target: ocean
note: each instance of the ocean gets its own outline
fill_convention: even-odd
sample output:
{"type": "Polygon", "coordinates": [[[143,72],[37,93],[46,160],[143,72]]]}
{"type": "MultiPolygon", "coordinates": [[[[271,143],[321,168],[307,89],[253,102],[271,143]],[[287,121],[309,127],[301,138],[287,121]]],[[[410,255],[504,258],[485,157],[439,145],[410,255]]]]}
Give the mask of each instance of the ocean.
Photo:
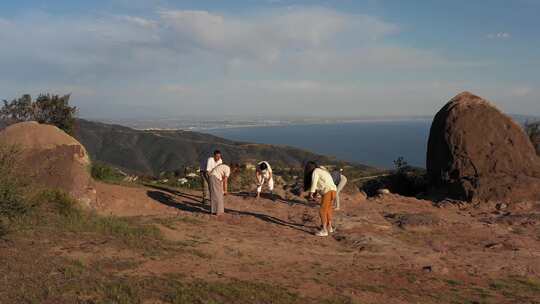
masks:
{"type": "Polygon", "coordinates": [[[230,128],[207,130],[203,132],[233,140],[267,144],[287,145],[308,150],[316,153],[333,156],[341,160],[354,162],[381,168],[392,168],[394,160],[401,156],[412,166],[425,167],[427,144],[431,120],[421,120],[377,121],[370,121],[341,123],[254,127],[230,128]]]}

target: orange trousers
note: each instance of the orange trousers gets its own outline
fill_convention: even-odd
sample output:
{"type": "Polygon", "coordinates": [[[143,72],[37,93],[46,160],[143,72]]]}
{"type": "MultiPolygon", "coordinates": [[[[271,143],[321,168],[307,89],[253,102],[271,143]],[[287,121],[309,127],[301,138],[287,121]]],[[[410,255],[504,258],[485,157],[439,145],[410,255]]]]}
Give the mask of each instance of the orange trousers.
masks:
{"type": "Polygon", "coordinates": [[[323,228],[329,228],[330,225],[333,219],[333,203],[336,197],[336,191],[329,191],[323,195],[321,200],[320,215],[321,221],[323,228]]]}

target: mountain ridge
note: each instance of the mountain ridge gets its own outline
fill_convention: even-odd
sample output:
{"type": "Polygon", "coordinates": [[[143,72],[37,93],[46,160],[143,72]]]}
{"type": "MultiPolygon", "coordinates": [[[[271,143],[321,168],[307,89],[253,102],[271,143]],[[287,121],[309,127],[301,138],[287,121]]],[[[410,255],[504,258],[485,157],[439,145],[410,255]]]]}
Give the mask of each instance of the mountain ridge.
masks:
{"type": "Polygon", "coordinates": [[[288,146],[250,143],[230,140],[208,134],[193,131],[173,130],[138,130],[115,124],[110,124],[78,119],[75,137],[86,147],[92,159],[118,167],[129,172],[153,175],[158,175],[162,172],[173,171],[188,167],[197,167],[201,160],[211,155],[212,151],[217,149],[222,151],[225,162],[238,164],[249,163],[255,163],[261,160],[268,160],[277,166],[294,167],[299,167],[307,160],[314,160],[322,164],[351,165],[366,170],[375,169],[368,166],[340,161],[335,158],[288,146]]]}

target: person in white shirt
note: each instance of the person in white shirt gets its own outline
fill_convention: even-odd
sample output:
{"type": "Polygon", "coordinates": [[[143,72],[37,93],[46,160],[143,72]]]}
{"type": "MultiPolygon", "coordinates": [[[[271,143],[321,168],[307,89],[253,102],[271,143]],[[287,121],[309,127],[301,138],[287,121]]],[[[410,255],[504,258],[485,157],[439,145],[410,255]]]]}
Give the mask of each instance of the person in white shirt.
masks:
{"type": "Polygon", "coordinates": [[[304,190],[310,192],[310,199],[314,199],[317,192],[322,195],[320,212],[321,224],[322,227],[320,231],[316,232],[316,235],[323,237],[335,231],[332,225],[333,213],[333,205],[336,195],[337,188],[333,180],[331,175],[328,171],[317,166],[315,162],[310,161],[306,164],[304,172],[304,190]]]}
{"type": "Polygon", "coordinates": [[[202,201],[203,205],[206,201],[208,195],[209,198],[211,195],[209,185],[209,175],[212,171],[217,165],[222,164],[222,156],[220,150],[215,150],[212,157],[203,160],[200,165],[200,172],[202,187],[202,201]]]}
{"type": "Polygon", "coordinates": [[[267,183],[267,185],[271,195],[273,194],[274,186],[274,181],[273,176],[272,169],[270,165],[267,161],[263,161],[259,163],[258,164],[256,168],[257,190],[257,194],[256,198],[259,199],[264,184],[267,183]]]}
{"type": "Polygon", "coordinates": [[[228,179],[230,175],[231,171],[230,166],[223,164],[219,164],[210,172],[209,177],[211,209],[211,213],[218,216],[224,214],[224,196],[227,195],[228,189],[228,179]]]}

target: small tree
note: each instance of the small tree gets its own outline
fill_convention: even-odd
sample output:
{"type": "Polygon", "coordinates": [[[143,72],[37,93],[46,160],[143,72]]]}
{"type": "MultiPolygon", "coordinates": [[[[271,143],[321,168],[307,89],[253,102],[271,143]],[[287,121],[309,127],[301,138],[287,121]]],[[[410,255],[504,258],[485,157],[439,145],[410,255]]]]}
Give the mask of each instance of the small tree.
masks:
{"type": "Polygon", "coordinates": [[[20,98],[10,101],[4,100],[4,104],[0,111],[0,118],[6,121],[10,124],[25,121],[36,121],[40,123],[55,125],[69,134],[73,134],[77,108],[69,105],[70,95],[58,96],[60,95],[40,94],[34,102],[30,95],[24,95],[20,98]]]}
{"type": "Polygon", "coordinates": [[[531,141],[536,150],[537,154],[540,155],[540,121],[536,121],[538,122],[526,122],[525,125],[525,130],[531,141]]]}
{"type": "Polygon", "coordinates": [[[409,166],[407,161],[405,161],[404,157],[399,156],[395,161],[394,159],[393,163],[397,173],[403,173],[410,169],[410,166],[409,166]]]}

